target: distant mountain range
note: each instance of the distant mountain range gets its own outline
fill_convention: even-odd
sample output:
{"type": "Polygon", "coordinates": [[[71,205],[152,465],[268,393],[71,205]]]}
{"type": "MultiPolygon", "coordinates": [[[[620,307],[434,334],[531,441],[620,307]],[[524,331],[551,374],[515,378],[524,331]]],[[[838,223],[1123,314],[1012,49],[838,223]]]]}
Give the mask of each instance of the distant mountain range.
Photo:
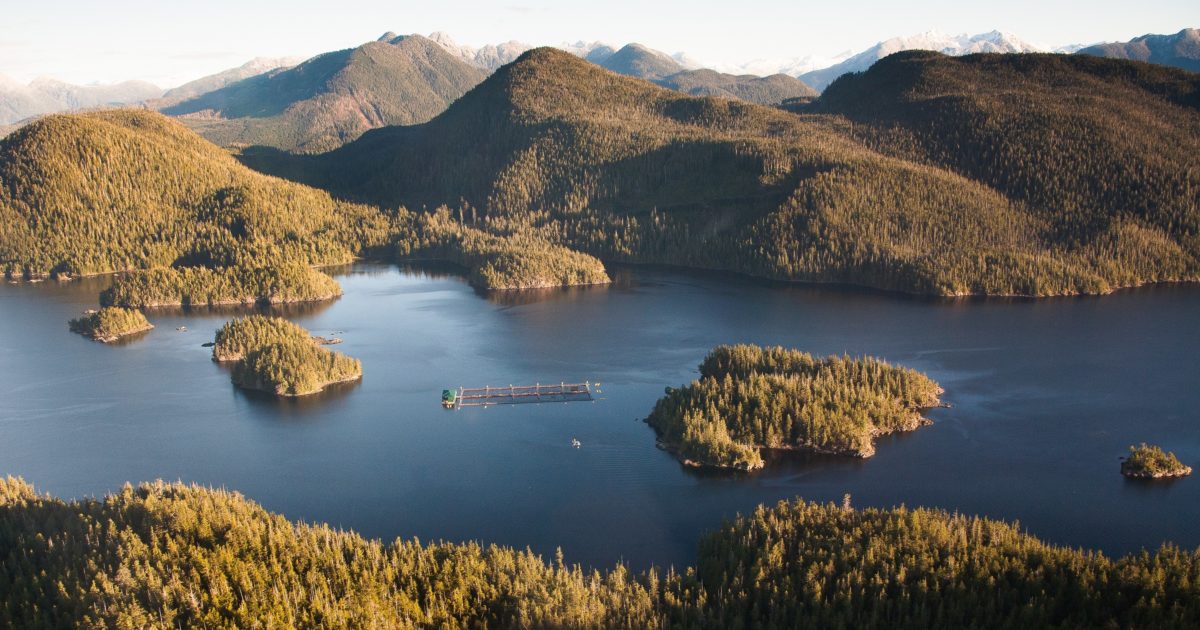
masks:
{"type": "Polygon", "coordinates": [[[1081,54],[1112,58],[1127,59],[1177,67],[1200,73],[1200,29],[1188,28],[1171,35],[1144,35],[1124,43],[1115,43],[1099,44],[1083,48],[1077,51],[1081,54]]]}
{"type": "MultiPolygon", "coordinates": [[[[930,50],[953,56],[984,52],[1073,52],[1075,47],[1051,50],[1025,41],[1011,34],[996,31],[975,35],[948,35],[931,31],[908,37],[898,37],[883,41],[857,54],[846,52],[834,57],[810,57],[776,60],[756,60],[741,64],[705,64],[682,52],[669,54],[634,43],[618,49],[600,42],[579,42],[572,44],[561,44],[556,47],[621,74],[649,80],[671,87],[695,83],[697,79],[680,78],[676,81],[664,82],[671,75],[688,70],[709,70],[723,76],[719,82],[729,83],[729,77],[784,75],[799,79],[808,86],[821,90],[841,74],[866,70],[877,60],[895,52],[915,49],[930,50]]],[[[428,36],[467,62],[490,71],[513,60],[534,46],[514,41],[475,49],[459,44],[443,31],[428,36]]],[[[706,84],[715,83],[705,79],[706,84]]],[[[701,91],[692,94],[705,94],[701,91]]]]}
{"type": "MultiPolygon", "coordinates": [[[[366,130],[389,125],[408,125],[428,121],[489,74],[495,66],[526,47],[515,43],[473,49],[455,44],[447,35],[436,33],[431,37],[387,33],[370,43],[351,49],[323,54],[289,68],[286,60],[261,60],[181,86],[148,105],[178,118],[213,142],[226,146],[264,145],[295,152],[322,152],[353,140],[366,130]],[[257,67],[277,66],[249,77],[257,67]],[[221,86],[205,92],[205,86],[221,86]]],[[[673,57],[634,43],[615,50],[602,44],[580,44],[571,47],[572,53],[618,73],[642,78],[688,94],[732,98],[765,104],[777,104],[788,99],[814,96],[816,92],[794,77],[779,75],[768,77],[726,75],[710,70],[691,70],[673,57]]]]}
{"type": "MultiPolygon", "coordinates": [[[[354,49],[320,55],[301,64],[298,58],[258,58],[240,66],[190,82],[165,92],[147,83],[133,81],[112,85],[78,86],[43,78],[25,86],[0,75],[0,136],[34,116],[52,112],[143,103],[148,107],[186,118],[187,124],[222,145],[265,144],[290,150],[319,151],[339,146],[368,129],[391,124],[410,124],[428,120],[486,76],[533,47],[517,40],[475,48],[457,43],[443,31],[426,37],[404,36],[389,32],[376,41],[354,49]]],[[[832,58],[810,57],[707,67],[684,53],[667,54],[633,42],[619,48],[600,42],[563,43],[558,48],[620,74],[636,77],[691,95],[724,97],[771,105],[790,100],[811,98],[843,74],[865,71],[881,58],[905,50],[930,50],[953,56],[984,52],[1005,53],[1058,52],[1130,59],[1200,71],[1200,31],[1188,28],[1172,35],[1145,35],[1124,43],[1066,46],[1050,50],[999,30],[976,35],[948,35],[932,32],[886,40],[856,54],[844,53],[832,58]]]]}
{"type": "MultiPolygon", "coordinates": [[[[813,89],[822,90],[841,74],[865,71],[876,61],[891,54],[907,50],[929,50],[952,56],[980,53],[1028,53],[1032,52],[1079,53],[1138,60],[1174,66],[1195,71],[1200,60],[1200,36],[1196,29],[1186,29],[1174,35],[1145,35],[1126,43],[1087,45],[1079,44],[1050,47],[1032,43],[1010,33],[995,31],[972,35],[966,34],[950,35],[935,31],[884,40],[858,53],[845,52],[833,57],[806,57],[770,60],[760,59],[738,64],[705,64],[681,52],[669,54],[636,44],[617,49],[600,42],[561,44],[556,47],[620,73],[658,82],[675,73],[685,70],[709,69],[726,76],[754,75],[759,77],[780,74],[798,78],[813,89]]],[[[469,62],[492,72],[534,46],[514,41],[476,49],[458,44],[446,33],[438,32],[429,37],[469,62]]],[[[682,80],[671,83],[687,84],[682,80]]]]}
{"type": "MultiPolygon", "coordinates": [[[[618,49],[600,42],[577,42],[573,44],[560,44],[558,48],[617,73],[651,81],[665,87],[695,96],[717,96],[770,105],[778,104],[787,99],[814,96],[817,92],[796,78],[782,73],[775,73],[771,76],[758,76],[748,72],[731,74],[704,67],[683,53],[671,55],[633,42],[618,49]]],[[[460,58],[486,70],[491,71],[514,60],[533,46],[512,41],[503,44],[476,49],[458,44],[444,32],[432,33],[429,38],[460,58]]]]}
{"type": "Polygon", "coordinates": [[[0,74],[0,125],[7,125],[35,116],[52,112],[129,104],[160,96],[163,92],[161,88],[145,82],[130,81],[109,85],[76,85],[45,78],[37,79],[27,85],[22,84],[0,74]]]}
{"type": "Polygon", "coordinates": [[[285,69],[297,65],[304,60],[299,57],[273,58],[258,57],[240,66],[194,80],[165,92],[160,101],[151,104],[156,108],[168,107],[222,88],[238,81],[279,69],[285,69]]]}
{"type": "Polygon", "coordinates": [[[366,130],[388,125],[406,125],[428,121],[486,76],[486,72],[447,52],[443,47],[422,36],[397,36],[390,34],[356,48],[321,54],[291,68],[272,71],[238,81],[221,88],[161,109],[164,113],[178,117],[207,138],[221,145],[266,145],[292,151],[309,152],[329,150],[355,138],[366,130]]]}
{"type": "MultiPolygon", "coordinates": [[[[530,45],[515,41],[511,41],[495,45],[488,45],[478,48],[457,44],[448,33],[438,31],[429,35],[429,39],[437,43],[463,61],[491,72],[506,64],[511,62],[524,52],[532,48],[530,45]]],[[[394,32],[387,32],[379,39],[384,42],[398,37],[394,32]]]]}

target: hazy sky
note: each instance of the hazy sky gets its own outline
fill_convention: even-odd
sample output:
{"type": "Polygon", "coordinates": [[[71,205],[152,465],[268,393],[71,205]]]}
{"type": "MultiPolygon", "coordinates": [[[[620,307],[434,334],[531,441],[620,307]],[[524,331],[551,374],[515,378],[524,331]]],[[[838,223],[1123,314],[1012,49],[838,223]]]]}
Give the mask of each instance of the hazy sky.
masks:
{"type": "Polygon", "coordinates": [[[708,63],[737,63],[755,59],[834,55],[847,50],[860,50],[886,38],[935,30],[952,34],[1006,30],[1030,42],[1052,46],[1128,39],[1146,33],[1166,33],[1200,25],[1200,0],[1092,0],[1086,3],[1049,0],[1011,0],[986,4],[962,0],[848,0],[816,2],[777,0],[709,1],[606,0],[545,2],[524,0],[396,1],[344,2],[227,0],[188,2],[172,0],[1,0],[0,5],[0,73],[24,82],[42,75],[80,83],[141,79],[168,87],[263,56],[305,56],[360,44],[390,30],[402,33],[445,31],[462,43],[477,45],[513,40],[543,45],[582,40],[620,44],[636,41],[667,52],[683,52],[708,63]]]}

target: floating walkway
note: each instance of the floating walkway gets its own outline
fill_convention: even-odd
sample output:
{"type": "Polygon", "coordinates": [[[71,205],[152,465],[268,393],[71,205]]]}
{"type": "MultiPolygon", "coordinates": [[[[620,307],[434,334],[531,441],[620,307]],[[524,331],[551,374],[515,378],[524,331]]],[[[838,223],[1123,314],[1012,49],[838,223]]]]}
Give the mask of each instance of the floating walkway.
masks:
{"type": "Polygon", "coordinates": [[[530,386],[519,386],[472,388],[461,387],[456,390],[444,390],[442,396],[442,405],[447,408],[473,407],[512,404],[568,402],[593,401],[593,388],[599,387],[599,383],[582,383],[537,384],[530,386]]]}

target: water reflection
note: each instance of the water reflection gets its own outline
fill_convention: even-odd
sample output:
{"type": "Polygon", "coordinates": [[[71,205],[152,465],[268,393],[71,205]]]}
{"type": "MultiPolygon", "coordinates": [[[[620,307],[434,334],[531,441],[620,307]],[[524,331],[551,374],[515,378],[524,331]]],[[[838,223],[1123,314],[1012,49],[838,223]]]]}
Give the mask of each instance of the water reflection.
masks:
{"type": "Polygon", "coordinates": [[[335,421],[327,412],[337,406],[333,404],[343,400],[361,386],[362,379],[332,384],[321,391],[311,395],[296,397],[281,397],[262,391],[243,388],[230,384],[237,396],[246,402],[250,407],[263,410],[265,413],[260,416],[267,419],[292,420],[300,418],[335,421]],[[278,416],[271,412],[278,412],[278,416]]]}

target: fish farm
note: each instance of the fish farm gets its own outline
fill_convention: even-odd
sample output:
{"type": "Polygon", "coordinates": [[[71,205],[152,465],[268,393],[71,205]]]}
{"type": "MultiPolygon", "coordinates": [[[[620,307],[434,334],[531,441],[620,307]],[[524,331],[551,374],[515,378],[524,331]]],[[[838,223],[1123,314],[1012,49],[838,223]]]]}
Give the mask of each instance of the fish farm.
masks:
{"type": "Polygon", "coordinates": [[[520,386],[513,385],[498,387],[487,386],[480,388],[469,388],[461,387],[456,390],[448,389],[442,391],[442,405],[449,409],[510,404],[516,404],[594,401],[593,394],[600,383],[576,383],[540,384],[520,386]]]}

